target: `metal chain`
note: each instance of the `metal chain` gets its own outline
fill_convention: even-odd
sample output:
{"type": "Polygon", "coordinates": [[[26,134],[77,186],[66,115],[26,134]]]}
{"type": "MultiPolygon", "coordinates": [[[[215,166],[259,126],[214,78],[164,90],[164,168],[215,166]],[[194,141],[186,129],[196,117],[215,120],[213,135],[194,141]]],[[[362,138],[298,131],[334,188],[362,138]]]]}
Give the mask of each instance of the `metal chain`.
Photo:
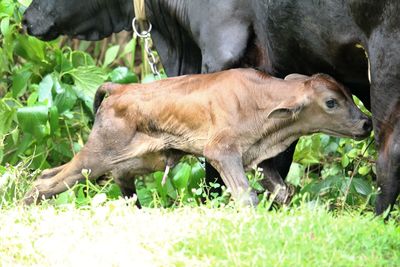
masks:
{"type": "Polygon", "coordinates": [[[136,20],[137,22],[136,16],[132,21],[132,29],[133,27],[134,34],[140,38],[144,39],[145,50],[147,54],[147,61],[150,67],[153,74],[154,75],[155,75],[158,80],[161,79],[161,75],[159,71],[157,66],[157,62],[156,58],[152,49],[152,45],[151,34],[150,34],[152,27],[151,23],[148,21],[146,21],[148,25],[148,29],[147,30],[139,31],[137,26],[136,25],[136,20]]]}
{"type": "Polygon", "coordinates": [[[157,61],[151,48],[152,46],[152,42],[149,34],[149,37],[145,39],[145,50],[147,53],[147,60],[153,73],[157,78],[157,79],[161,79],[161,75],[158,69],[157,65],[157,61]]]}

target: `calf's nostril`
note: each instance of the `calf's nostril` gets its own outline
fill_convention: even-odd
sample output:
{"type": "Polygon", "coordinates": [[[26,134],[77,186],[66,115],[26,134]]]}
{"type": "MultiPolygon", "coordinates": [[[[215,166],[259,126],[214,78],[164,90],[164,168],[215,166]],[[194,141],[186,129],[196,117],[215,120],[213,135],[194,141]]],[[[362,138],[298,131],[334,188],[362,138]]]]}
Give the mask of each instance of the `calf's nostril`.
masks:
{"type": "Polygon", "coordinates": [[[26,18],[23,18],[22,20],[22,24],[25,28],[26,26],[27,28],[28,22],[26,18]]]}
{"type": "Polygon", "coordinates": [[[370,132],[372,129],[372,121],[370,120],[366,120],[365,122],[364,120],[363,129],[364,130],[370,132]]]}
{"type": "Polygon", "coordinates": [[[23,18],[22,22],[23,30],[26,32],[30,33],[30,29],[28,20],[25,18],[23,18]]]}

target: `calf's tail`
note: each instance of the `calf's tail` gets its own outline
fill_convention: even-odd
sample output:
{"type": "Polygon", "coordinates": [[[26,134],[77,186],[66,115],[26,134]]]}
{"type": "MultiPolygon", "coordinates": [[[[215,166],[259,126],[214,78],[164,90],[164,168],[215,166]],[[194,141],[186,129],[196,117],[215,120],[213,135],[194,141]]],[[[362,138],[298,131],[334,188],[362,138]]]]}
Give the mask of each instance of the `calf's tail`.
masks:
{"type": "Polygon", "coordinates": [[[105,96],[108,95],[112,94],[112,92],[116,89],[120,87],[120,85],[118,84],[110,83],[106,83],[102,85],[97,89],[94,100],[93,107],[94,114],[96,114],[98,109],[100,106],[105,96]]]}

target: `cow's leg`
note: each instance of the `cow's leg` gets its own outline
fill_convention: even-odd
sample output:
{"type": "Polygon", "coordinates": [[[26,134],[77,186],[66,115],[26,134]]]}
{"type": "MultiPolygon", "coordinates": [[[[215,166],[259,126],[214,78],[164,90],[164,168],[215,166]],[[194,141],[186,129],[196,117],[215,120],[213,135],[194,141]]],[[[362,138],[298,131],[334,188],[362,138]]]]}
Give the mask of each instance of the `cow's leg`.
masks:
{"type": "Polygon", "coordinates": [[[258,204],[258,200],[257,195],[250,187],[244,171],[241,154],[239,152],[237,148],[234,144],[220,142],[216,143],[214,142],[207,145],[204,150],[204,155],[220,174],[224,182],[230,191],[233,198],[241,203],[245,205],[250,205],[254,206],[258,204]]]}
{"type": "Polygon", "coordinates": [[[392,125],[393,129],[382,129],[379,133],[383,140],[379,140],[381,141],[377,163],[377,182],[380,192],[377,198],[376,203],[375,210],[377,214],[381,214],[388,208],[394,205],[400,192],[400,138],[400,120],[398,120],[392,125]]]}
{"type": "MultiPolygon", "coordinates": [[[[398,51],[399,36],[393,34],[393,29],[391,24],[382,24],[379,28],[373,31],[368,41],[368,54],[370,61],[371,87],[371,102],[373,118],[373,123],[376,143],[379,153],[377,164],[377,181],[380,191],[376,201],[375,212],[380,215],[387,209],[394,205],[399,194],[400,172],[400,55],[398,51]]],[[[394,14],[386,14],[396,16],[395,9],[387,9],[394,14]]]]}

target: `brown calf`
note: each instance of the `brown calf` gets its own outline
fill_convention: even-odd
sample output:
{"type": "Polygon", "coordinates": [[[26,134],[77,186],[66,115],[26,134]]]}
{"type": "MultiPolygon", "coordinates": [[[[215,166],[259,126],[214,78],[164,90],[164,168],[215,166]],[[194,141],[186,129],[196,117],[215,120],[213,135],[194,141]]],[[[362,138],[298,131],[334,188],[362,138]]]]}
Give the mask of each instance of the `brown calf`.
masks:
{"type": "Polygon", "coordinates": [[[35,199],[48,198],[63,191],[85,177],[81,175],[82,169],[91,169],[90,179],[94,179],[110,171],[125,194],[131,194],[135,191],[133,178],[136,175],[164,169],[167,164],[171,165],[184,153],[203,155],[218,171],[234,198],[247,205],[256,205],[258,200],[255,192],[250,189],[244,170],[254,167],[263,160],[273,157],[284,150],[294,141],[303,135],[320,132],[342,137],[364,138],[371,132],[371,120],[356,107],[349,93],[331,77],[321,74],[314,75],[310,77],[297,74],[288,75],[284,80],[275,78],[251,69],[235,69],[212,74],[192,75],[166,79],[150,84],[119,85],[115,84],[104,84],[96,93],[95,110],[99,105],[93,129],[85,146],[70,162],[60,167],[45,171],[34,184],[34,189],[27,195],[26,202],[31,204],[35,199]],[[110,95],[101,104],[106,93],[110,95]]]}

